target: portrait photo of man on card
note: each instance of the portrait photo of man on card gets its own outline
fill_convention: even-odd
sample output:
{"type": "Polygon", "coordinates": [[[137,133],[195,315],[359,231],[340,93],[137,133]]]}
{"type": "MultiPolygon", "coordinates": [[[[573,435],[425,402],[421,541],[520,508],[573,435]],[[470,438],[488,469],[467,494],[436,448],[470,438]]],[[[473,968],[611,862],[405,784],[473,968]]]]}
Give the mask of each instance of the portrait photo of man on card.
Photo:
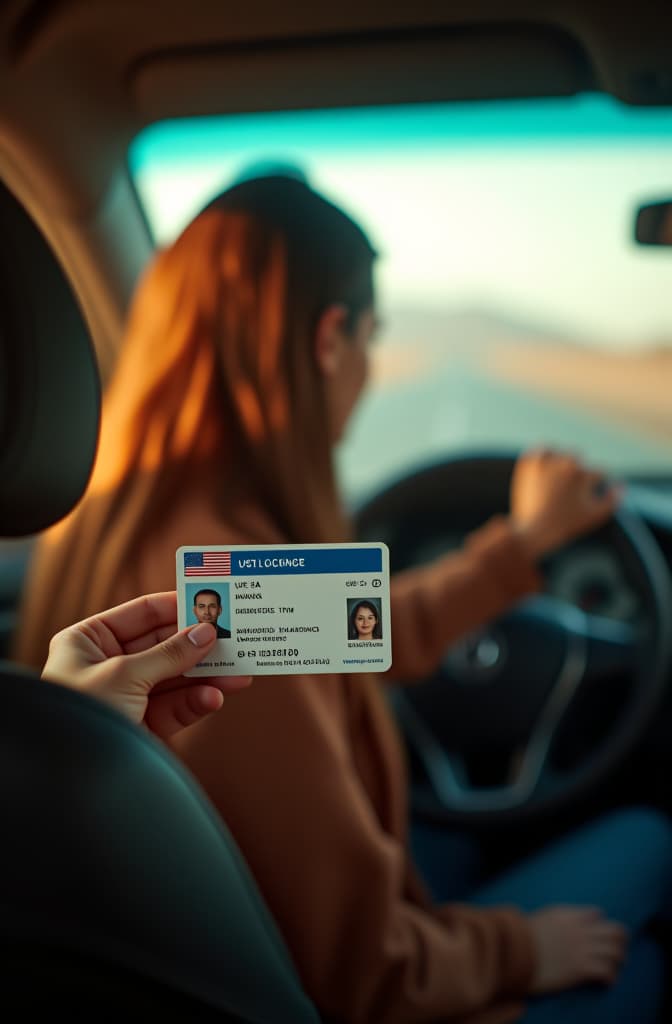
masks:
{"type": "Polygon", "coordinates": [[[218,639],[231,638],[230,621],[228,584],[218,584],[217,588],[213,588],[207,585],[192,584],[187,586],[186,595],[187,609],[191,606],[191,612],[187,611],[190,623],[209,623],[215,627],[218,639]],[[221,619],[225,625],[219,624],[221,619]],[[188,592],[193,591],[193,596],[188,592]]]}

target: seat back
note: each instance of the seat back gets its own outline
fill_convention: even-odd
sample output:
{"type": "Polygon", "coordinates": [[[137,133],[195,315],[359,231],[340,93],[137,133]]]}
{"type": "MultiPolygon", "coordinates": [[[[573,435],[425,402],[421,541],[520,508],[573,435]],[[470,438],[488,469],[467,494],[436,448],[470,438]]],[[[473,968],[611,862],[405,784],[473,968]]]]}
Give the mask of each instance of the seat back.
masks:
{"type": "Polygon", "coordinates": [[[31,962],[32,998],[47,996],[54,1004],[54,992],[92,1008],[110,987],[133,998],[138,995],[155,1009],[173,1013],[177,1004],[191,1007],[182,1019],[217,1011],[224,1020],[314,1022],[317,1018],[301,987],[286,948],[229,833],[189,774],[159,741],[97,701],[5,665],[0,672],[0,807],[4,837],[0,847],[0,941],[12,950],[11,971],[5,957],[0,964],[4,988],[29,952],[38,959],[31,962]]]}

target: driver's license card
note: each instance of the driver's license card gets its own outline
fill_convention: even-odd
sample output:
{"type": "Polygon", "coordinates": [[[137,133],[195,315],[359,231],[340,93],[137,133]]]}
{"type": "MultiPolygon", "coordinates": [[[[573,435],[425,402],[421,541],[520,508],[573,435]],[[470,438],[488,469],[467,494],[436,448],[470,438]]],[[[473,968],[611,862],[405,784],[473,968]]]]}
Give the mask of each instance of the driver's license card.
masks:
{"type": "Polygon", "coordinates": [[[182,546],[176,552],[178,619],[179,629],[205,620],[217,628],[218,641],[205,659],[186,675],[191,676],[366,672],[384,672],[391,666],[391,641],[389,587],[389,550],[384,543],[241,546],[182,546]]]}

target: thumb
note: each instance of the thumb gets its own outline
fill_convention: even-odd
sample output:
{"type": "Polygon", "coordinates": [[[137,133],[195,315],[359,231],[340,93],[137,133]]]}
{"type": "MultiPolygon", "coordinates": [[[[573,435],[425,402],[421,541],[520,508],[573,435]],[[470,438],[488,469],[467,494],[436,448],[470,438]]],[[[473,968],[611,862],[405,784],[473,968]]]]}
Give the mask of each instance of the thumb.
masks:
{"type": "Polygon", "coordinates": [[[135,682],[142,685],[148,694],[156,684],[176,678],[197,665],[208,654],[216,639],[216,632],[213,626],[207,623],[200,623],[187,628],[145,651],[128,656],[126,660],[126,674],[135,682]]]}

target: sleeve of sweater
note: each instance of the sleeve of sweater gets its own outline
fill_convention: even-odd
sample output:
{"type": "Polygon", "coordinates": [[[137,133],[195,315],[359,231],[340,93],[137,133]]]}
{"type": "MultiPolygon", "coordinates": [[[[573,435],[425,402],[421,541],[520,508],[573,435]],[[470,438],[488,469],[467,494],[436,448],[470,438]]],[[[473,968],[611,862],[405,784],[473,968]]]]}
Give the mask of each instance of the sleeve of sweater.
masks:
{"type": "Polygon", "coordinates": [[[257,678],[248,690],[227,698],[225,711],[181,733],[174,744],[184,761],[199,779],[234,834],[287,941],[308,992],[325,1018],[357,1024],[401,1024],[443,1021],[503,1022],[518,1017],[533,968],[532,938],[523,916],[513,908],[478,908],[454,905],[434,909],[418,906],[405,896],[406,854],[403,845],[382,828],[356,770],[343,725],[345,712],[337,677],[257,678]]]}
{"type": "Polygon", "coordinates": [[[451,643],[500,614],[524,596],[541,588],[540,576],[521,539],[505,517],[496,517],[469,536],[461,549],[450,553],[425,566],[402,571],[394,575],[391,586],[392,641],[393,659],[391,674],[396,681],[420,679],[433,670],[451,643]]]}

